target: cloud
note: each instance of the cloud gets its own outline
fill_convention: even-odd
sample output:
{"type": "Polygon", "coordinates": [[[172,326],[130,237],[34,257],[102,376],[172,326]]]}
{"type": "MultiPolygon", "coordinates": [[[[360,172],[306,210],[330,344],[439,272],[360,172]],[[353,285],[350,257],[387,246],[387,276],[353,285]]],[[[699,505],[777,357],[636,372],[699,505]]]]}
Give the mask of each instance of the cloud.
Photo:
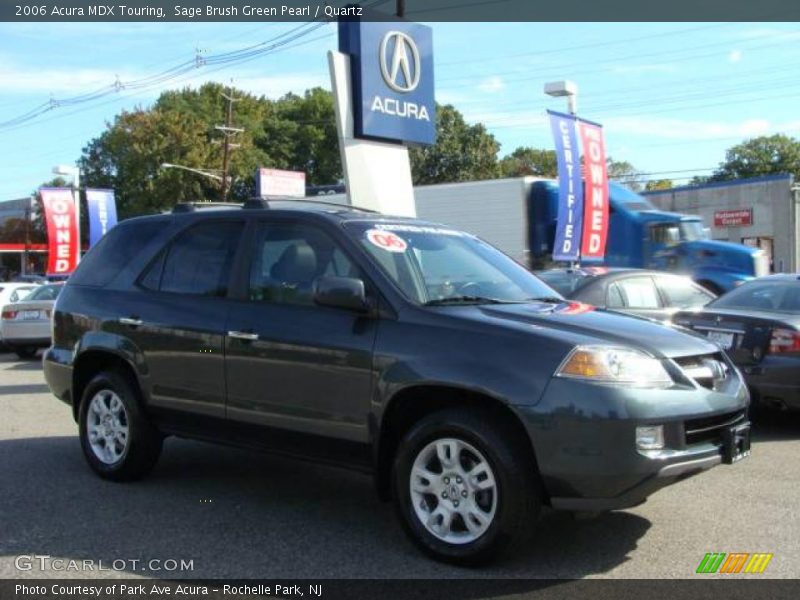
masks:
{"type": "Polygon", "coordinates": [[[501,77],[497,76],[492,76],[485,79],[478,85],[478,89],[486,93],[495,93],[500,91],[504,89],[505,85],[504,81],[501,77]]]}
{"type": "Polygon", "coordinates": [[[741,50],[735,49],[729,53],[728,58],[729,62],[733,63],[737,63],[741,61],[743,54],[741,50]]]}
{"type": "Polygon", "coordinates": [[[605,127],[616,134],[622,134],[648,136],[654,138],[689,140],[697,140],[730,137],[751,137],[780,132],[791,132],[800,130],[800,121],[790,121],[779,123],[773,123],[765,119],[750,119],[734,122],[632,116],[628,117],[609,117],[603,120],[605,127]]]}
{"type": "Polygon", "coordinates": [[[657,63],[655,64],[621,65],[612,66],[609,70],[613,73],[623,75],[634,75],[654,73],[670,73],[675,72],[679,69],[676,64],[668,63],[657,63]]]}

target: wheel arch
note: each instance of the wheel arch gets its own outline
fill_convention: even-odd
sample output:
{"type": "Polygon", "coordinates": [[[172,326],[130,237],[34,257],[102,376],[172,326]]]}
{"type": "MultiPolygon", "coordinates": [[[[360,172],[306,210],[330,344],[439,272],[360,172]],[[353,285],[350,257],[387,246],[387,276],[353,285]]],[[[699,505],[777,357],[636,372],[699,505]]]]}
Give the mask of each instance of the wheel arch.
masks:
{"type": "Polygon", "coordinates": [[[108,370],[115,370],[127,376],[141,395],[142,389],[133,365],[123,356],[108,349],[93,348],[83,351],[77,358],[73,366],[72,381],[72,395],[73,399],[72,406],[73,418],[77,421],[84,390],[93,377],[100,372],[108,370]]]}
{"type": "Polygon", "coordinates": [[[538,466],[532,441],[520,418],[509,404],[498,398],[486,393],[447,384],[420,384],[404,388],[396,392],[389,400],[383,413],[375,451],[375,481],[379,495],[382,500],[391,500],[391,475],[393,458],[400,441],[405,433],[416,423],[427,415],[440,410],[451,408],[464,408],[484,413],[506,425],[528,455],[532,465],[538,472],[538,466]]]}

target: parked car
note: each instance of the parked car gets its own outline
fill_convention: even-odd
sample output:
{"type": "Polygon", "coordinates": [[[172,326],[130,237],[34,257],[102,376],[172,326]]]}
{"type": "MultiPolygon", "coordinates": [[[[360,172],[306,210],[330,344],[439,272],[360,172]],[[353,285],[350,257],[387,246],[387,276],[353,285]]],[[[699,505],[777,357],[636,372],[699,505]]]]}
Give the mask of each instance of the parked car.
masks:
{"type": "Polygon", "coordinates": [[[16,282],[30,283],[43,284],[48,282],[48,278],[44,275],[34,274],[21,274],[14,277],[13,281],[16,282]]]}
{"type": "MultiPolygon", "coordinates": [[[[6,305],[14,303],[23,299],[33,290],[38,286],[36,284],[13,282],[0,282],[0,309],[6,305]]],[[[8,348],[3,341],[3,330],[2,319],[0,319],[0,351],[4,351],[8,348]]]]}
{"type": "Polygon", "coordinates": [[[776,274],[751,281],[724,295],[700,310],[677,313],[673,322],[696,330],[721,346],[742,371],[752,393],[754,401],[765,407],[800,410],[800,274],[776,274]]]}
{"type": "Polygon", "coordinates": [[[723,463],[733,463],[749,454],[748,393],[740,375],[716,344],[672,328],[567,301],[515,261],[474,236],[438,224],[306,200],[245,204],[244,209],[181,209],[171,214],[125,220],[109,232],[83,259],[55,304],[53,343],[42,358],[46,380],[56,397],[71,404],[86,461],[99,476],[118,481],[139,478],[155,467],[166,434],[264,449],[373,472],[381,498],[393,498],[402,524],[416,545],[437,559],[472,564],[489,559],[526,531],[543,505],[576,512],[632,507],[660,488],[723,463]]]}
{"type": "Polygon", "coordinates": [[[657,320],[668,321],[677,310],[702,307],[717,296],[693,281],[690,277],[650,270],[597,267],[581,267],[544,270],[535,274],[568,299],[657,320]]]}
{"type": "Polygon", "coordinates": [[[51,342],[51,315],[55,301],[64,284],[49,284],[40,286],[33,291],[23,300],[3,307],[0,317],[2,322],[3,342],[21,358],[25,359],[32,358],[36,355],[38,349],[49,346],[51,342]]]}

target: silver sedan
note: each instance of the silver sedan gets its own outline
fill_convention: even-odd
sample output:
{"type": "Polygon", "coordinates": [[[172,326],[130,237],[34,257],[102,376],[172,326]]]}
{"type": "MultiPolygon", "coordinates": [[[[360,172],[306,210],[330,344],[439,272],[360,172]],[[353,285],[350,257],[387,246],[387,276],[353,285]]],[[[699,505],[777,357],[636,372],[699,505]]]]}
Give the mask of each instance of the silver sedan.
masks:
{"type": "Polygon", "coordinates": [[[59,283],[40,286],[23,300],[3,307],[1,315],[2,320],[3,342],[21,358],[33,358],[39,348],[43,348],[49,346],[51,342],[51,321],[53,308],[57,297],[64,284],[59,283]]]}

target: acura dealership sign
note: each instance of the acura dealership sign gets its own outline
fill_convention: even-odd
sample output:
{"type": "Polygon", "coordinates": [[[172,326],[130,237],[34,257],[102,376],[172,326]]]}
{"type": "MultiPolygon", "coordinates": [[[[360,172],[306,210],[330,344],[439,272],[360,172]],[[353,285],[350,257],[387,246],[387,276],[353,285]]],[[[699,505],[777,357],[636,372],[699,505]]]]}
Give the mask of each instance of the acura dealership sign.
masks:
{"type": "Polygon", "coordinates": [[[354,133],[356,137],[416,144],[433,144],[436,138],[432,41],[432,33],[429,27],[409,22],[366,22],[353,20],[339,22],[339,39],[340,51],[351,56],[354,133]]]}

